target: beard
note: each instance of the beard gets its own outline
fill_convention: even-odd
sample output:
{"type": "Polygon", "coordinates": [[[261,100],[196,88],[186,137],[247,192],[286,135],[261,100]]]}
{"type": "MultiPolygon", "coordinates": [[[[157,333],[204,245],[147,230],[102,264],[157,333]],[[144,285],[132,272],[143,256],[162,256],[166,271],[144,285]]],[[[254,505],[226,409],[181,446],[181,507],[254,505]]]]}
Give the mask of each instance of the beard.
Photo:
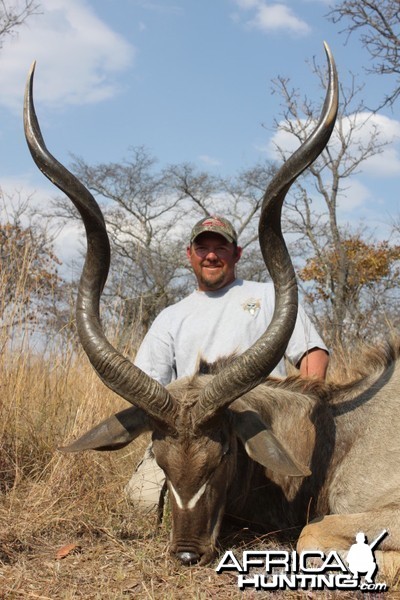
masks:
{"type": "Polygon", "coordinates": [[[222,269],[219,273],[214,276],[201,272],[200,279],[201,283],[206,286],[211,290],[218,289],[223,286],[225,282],[226,274],[222,269]]]}

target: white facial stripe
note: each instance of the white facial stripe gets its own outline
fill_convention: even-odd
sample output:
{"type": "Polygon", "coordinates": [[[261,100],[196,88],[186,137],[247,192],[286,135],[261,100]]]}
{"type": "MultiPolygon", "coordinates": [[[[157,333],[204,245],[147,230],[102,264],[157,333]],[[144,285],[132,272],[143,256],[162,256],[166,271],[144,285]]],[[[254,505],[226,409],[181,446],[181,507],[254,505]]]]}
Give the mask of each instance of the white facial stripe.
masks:
{"type": "Polygon", "coordinates": [[[206,488],[207,484],[207,482],[203,484],[203,485],[187,504],[187,508],[190,510],[194,508],[198,501],[200,499],[204,492],[206,488]]]}
{"type": "MultiPolygon", "coordinates": [[[[207,482],[203,484],[203,485],[196,493],[187,504],[186,508],[190,510],[192,510],[196,505],[199,500],[204,493],[206,489],[207,485],[207,482]]],[[[179,495],[173,486],[170,482],[170,487],[173,494],[175,498],[177,504],[180,509],[184,509],[185,507],[179,495]]]]}
{"type": "Polygon", "coordinates": [[[178,494],[172,484],[173,483],[170,483],[170,487],[172,491],[178,506],[181,509],[185,508],[184,507],[179,495],[178,494]]]}

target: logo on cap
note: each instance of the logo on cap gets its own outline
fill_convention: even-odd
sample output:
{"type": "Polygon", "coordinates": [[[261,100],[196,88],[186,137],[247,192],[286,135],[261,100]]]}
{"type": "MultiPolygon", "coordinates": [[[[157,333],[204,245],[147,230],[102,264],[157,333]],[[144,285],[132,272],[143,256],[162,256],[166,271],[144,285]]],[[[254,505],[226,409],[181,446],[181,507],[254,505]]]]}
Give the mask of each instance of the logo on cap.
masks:
{"type": "Polygon", "coordinates": [[[226,219],[221,217],[215,216],[210,216],[200,221],[193,227],[190,238],[190,243],[192,243],[196,237],[202,233],[207,232],[211,232],[219,234],[223,236],[229,243],[237,242],[237,234],[234,228],[230,222],[226,219]]]}

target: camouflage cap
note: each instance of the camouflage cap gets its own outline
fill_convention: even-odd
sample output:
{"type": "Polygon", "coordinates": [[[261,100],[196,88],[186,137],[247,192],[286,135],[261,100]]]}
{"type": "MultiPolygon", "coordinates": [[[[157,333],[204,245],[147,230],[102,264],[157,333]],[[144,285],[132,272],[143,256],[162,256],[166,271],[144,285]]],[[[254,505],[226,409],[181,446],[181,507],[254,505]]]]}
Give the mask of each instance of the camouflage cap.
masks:
{"type": "Polygon", "coordinates": [[[229,243],[237,243],[237,234],[231,223],[225,218],[217,216],[209,216],[196,223],[191,232],[190,241],[190,245],[194,241],[196,237],[205,232],[213,232],[222,235],[229,243]]]}

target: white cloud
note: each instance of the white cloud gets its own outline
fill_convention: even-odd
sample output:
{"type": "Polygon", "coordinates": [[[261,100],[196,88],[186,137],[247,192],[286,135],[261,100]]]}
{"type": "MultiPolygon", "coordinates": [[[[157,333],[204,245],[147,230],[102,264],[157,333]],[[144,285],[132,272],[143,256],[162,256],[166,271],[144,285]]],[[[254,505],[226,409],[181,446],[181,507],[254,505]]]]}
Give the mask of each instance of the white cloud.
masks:
{"type": "Polygon", "coordinates": [[[349,183],[348,188],[344,194],[339,195],[338,202],[338,209],[339,213],[349,213],[369,203],[374,198],[368,187],[356,179],[351,179],[349,183]]]}
{"type": "MultiPolygon", "coordinates": [[[[307,35],[311,30],[310,26],[302,19],[296,16],[290,7],[283,3],[270,3],[265,0],[236,0],[234,1],[240,11],[251,11],[251,17],[243,17],[247,26],[253,29],[257,29],[263,32],[282,31],[289,31],[298,35],[307,35]]],[[[241,16],[237,14],[236,18],[241,20],[241,16]]]]}
{"type": "Polygon", "coordinates": [[[97,102],[113,96],[119,89],[113,77],[133,63],[135,48],[98,18],[92,8],[83,0],[41,0],[41,14],[30,17],[25,26],[19,30],[19,35],[6,41],[0,55],[0,104],[12,110],[21,110],[22,92],[29,67],[33,60],[37,59],[39,75],[34,96],[43,103],[53,104],[59,107],[68,104],[83,104],[97,102]]]}
{"type": "MultiPolygon", "coordinates": [[[[383,115],[362,113],[358,116],[360,120],[368,118],[362,128],[360,129],[357,141],[365,144],[375,129],[379,135],[379,142],[388,144],[383,149],[381,153],[371,157],[363,165],[363,170],[377,177],[398,177],[400,174],[400,121],[383,115]]],[[[347,127],[351,126],[348,123],[347,127]]]]}

